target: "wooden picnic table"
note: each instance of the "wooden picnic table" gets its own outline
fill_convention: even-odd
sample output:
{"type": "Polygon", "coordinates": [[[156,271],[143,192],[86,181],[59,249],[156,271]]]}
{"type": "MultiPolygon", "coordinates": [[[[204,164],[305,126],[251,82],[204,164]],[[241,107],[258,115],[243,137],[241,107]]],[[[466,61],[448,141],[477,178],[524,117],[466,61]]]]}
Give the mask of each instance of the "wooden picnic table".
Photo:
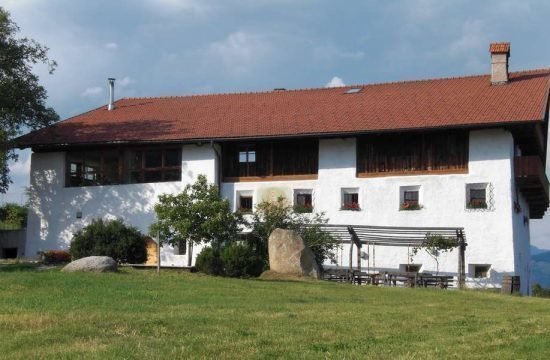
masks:
{"type": "Polygon", "coordinates": [[[400,282],[407,286],[414,287],[420,286],[421,287],[427,287],[431,286],[443,288],[447,288],[454,278],[453,276],[443,275],[435,275],[427,273],[405,272],[386,272],[381,275],[383,277],[383,281],[384,285],[389,286],[397,286],[397,283],[400,282]]]}

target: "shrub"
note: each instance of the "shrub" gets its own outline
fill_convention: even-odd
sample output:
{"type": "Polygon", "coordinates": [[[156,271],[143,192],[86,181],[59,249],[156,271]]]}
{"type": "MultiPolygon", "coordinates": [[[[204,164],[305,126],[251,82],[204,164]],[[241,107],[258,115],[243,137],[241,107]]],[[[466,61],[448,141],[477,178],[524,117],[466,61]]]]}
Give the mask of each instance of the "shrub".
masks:
{"type": "Polygon", "coordinates": [[[532,291],[532,295],[535,297],[539,297],[550,298],[550,288],[543,288],[540,284],[536,283],[533,287],[532,291]]]}
{"type": "Polygon", "coordinates": [[[43,263],[48,264],[55,264],[66,263],[71,262],[71,254],[68,252],[64,250],[50,250],[43,252],[41,255],[41,259],[43,263]]]}
{"type": "Polygon", "coordinates": [[[264,261],[262,257],[258,256],[252,248],[246,244],[236,243],[232,243],[223,248],[220,255],[224,270],[225,275],[232,277],[257,277],[262,273],[264,266],[264,261]]]}
{"type": "Polygon", "coordinates": [[[69,251],[74,259],[90,256],[108,256],[113,258],[119,263],[141,263],[145,262],[147,257],[145,237],[136,228],[126,225],[120,220],[108,220],[96,219],[81,230],[75,233],[72,240],[69,251]]]}
{"type": "Polygon", "coordinates": [[[199,272],[212,275],[223,275],[223,265],[221,260],[220,255],[215,253],[213,248],[209,247],[205,247],[197,256],[195,263],[195,266],[199,272]]]}

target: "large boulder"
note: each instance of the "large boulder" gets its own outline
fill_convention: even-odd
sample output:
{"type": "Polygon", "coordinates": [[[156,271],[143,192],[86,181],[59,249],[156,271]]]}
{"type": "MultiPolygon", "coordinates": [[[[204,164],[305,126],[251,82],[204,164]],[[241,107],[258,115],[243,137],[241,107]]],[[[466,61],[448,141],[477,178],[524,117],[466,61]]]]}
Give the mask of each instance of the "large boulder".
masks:
{"type": "Polygon", "coordinates": [[[268,240],[268,250],[270,271],[272,272],[294,276],[299,276],[312,277],[318,279],[320,278],[320,271],[315,259],[313,252],[307,247],[299,234],[292,230],[279,229],[275,229],[271,234],[268,240]]]}
{"type": "Polygon", "coordinates": [[[74,261],[65,266],[61,271],[68,272],[113,272],[117,271],[117,263],[113,258],[105,256],[91,256],[89,257],[85,257],[74,261]]]}

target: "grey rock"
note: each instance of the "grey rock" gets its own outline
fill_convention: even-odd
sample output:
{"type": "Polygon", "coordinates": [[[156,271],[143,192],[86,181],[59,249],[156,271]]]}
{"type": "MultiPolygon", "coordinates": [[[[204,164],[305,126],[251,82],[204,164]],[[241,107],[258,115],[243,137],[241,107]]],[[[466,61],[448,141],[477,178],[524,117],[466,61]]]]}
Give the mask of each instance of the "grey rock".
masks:
{"type": "Polygon", "coordinates": [[[76,260],[72,262],[65,266],[62,270],[64,272],[113,272],[117,271],[117,263],[113,258],[105,256],[91,256],[76,260]]]}
{"type": "Polygon", "coordinates": [[[299,234],[292,230],[279,229],[275,229],[271,234],[268,241],[269,265],[272,272],[289,275],[311,277],[318,279],[320,278],[320,271],[315,259],[313,252],[307,247],[299,234]]]}

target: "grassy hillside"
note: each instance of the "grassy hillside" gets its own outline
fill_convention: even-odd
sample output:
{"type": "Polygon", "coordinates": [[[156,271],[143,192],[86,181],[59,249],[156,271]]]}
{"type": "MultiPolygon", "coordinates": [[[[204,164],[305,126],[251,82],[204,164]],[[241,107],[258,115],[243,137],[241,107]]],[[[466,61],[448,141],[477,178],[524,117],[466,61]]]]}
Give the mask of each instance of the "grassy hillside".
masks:
{"type": "Polygon", "coordinates": [[[550,251],[545,251],[531,256],[532,262],[532,283],[535,284],[537,283],[546,288],[550,288],[550,251]]]}
{"type": "Polygon", "coordinates": [[[138,359],[161,358],[366,358],[381,359],[477,358],[481,359],[550,358],[550,300],[514,297],[482,292],[370,287],[360,287],[323,282],[276,282],[215,278],[199,275],[166,271],[159,278],[154,272],[127,270],[117,274],[68,274],[52,271],[37,272],[27,267],[18,272],[4,266],[0,273],[0,357],[14,359],[43,358],[115,358],[138,359]]]}

